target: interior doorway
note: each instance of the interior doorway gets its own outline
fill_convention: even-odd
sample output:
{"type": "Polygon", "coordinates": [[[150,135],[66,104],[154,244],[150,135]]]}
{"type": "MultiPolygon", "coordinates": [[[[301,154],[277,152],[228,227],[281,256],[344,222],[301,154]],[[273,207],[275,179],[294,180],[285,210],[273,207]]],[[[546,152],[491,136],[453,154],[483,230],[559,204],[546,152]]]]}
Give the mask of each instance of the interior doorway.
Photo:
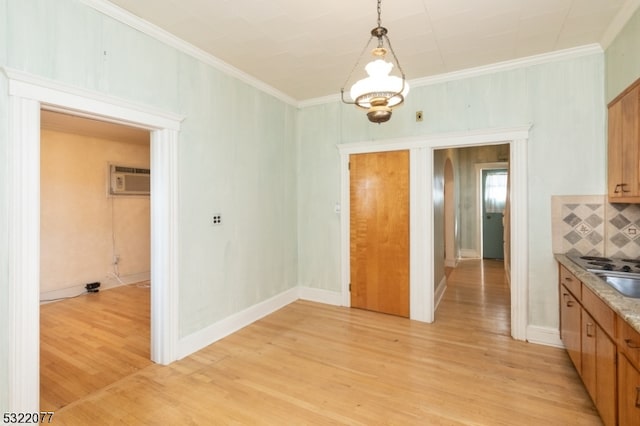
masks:
{"type": "Polygon", "coordinates": [[[341,187],[341,301],[344,306],[351,306],[349,287],[350,279],[349,166],[349,156],[353,154],[408,149],[410,153],[410,319],[431,323],[435,319],[436,289],[435,271],[437,259],[435,255],[436,247],[432,244],[435,238],[442,238],[444,233],[435,227],[438,219],[434,217],[433,200],[440,196],[436,191],[434,183],[434,157],[437,150],[492,145],[505,145],[509,147],[509,160],[511,173],[510,190],[510,207],[511,238],[512,247],[518,247],[518,256],[512,256],[510,262],[511,287],[510,292],[511,336],[519,341],[527,338],[528,308],[528,213],[527,204],[528,194],[527,161],[529,130],[529,125],[515,128],[482,130],[449,134],[438,134],[408,139],[364,141],[337,145],[340,153],[341,187]]]}
{"type": "Polygon", "coordinates": [[[177,265],[178,234],[177,229],[177,143],[182,117],[122,101],[108,96],[9,70],[4,70],[8,78],[9,101],[8,105],[9,141],[7,152],[8,202],[11,207],[8,218],[9,309],[8,364],[10,392],[8,410],[16,412],[35,412],[39,410],[39,283],[40,279],[39,256],[39,206],[40,113],[41,109],[54,110],[133,126],[151,131],[151,162],[156,172],[151,178],[151,188],[155,195],[151,206],[152,226],[151,274],[154,280],[151,296],[151,357],[154,362],[167,364],[175,360],[178,352],[177,265]]]}
{"type": "Polygon", "coordinates": [[[135,166],[137,170],[150,170],[150,131],[43,109],[41,113],[40,180],[40,300],[42,304],[40,308],[40,410],[54,411],[115,382],[150,364],[150,201],[149,174],[139,180],[138,190],[123,194],[115,193],[111,187],[112,164],[135,166]],[[87,289],[86,285],[100,285],[97,289],[87,289]]]}
{"type": "Polygon", "coordinates": [[[505,246],[509,246],[504,242],[505,232],[505,227],[504,216],[507,200],[508,176],[508,170],[505,164],[505,168],[482,168],[480,174],[479,179],[481,186],[480,195],[481,225],[480,229],[481,235],[481,258],[486,259],[494,259],[505,260],[505,246]]]}

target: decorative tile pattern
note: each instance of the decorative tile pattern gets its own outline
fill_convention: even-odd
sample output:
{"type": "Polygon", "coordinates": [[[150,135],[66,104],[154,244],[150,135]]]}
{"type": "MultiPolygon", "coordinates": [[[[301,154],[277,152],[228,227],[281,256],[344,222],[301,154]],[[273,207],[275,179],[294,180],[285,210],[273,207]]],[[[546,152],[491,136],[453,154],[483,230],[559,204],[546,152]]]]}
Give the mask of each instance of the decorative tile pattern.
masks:
{"type": "Polygon", "coordinates": [[[604,223],[604,205],[595,203],[576,203],[571,202],[561,204],[561,218],[562,224],[560,232],[563,237],[563,248],[565,253],[572,249],[577,251],[582,254],[601,255],[604,253],[604,234],[605,230],[604,223]]]}
{"type": "Polygon", "coordinates": [[[608,204],[606,212],[607,214],[607,231],[608,238],[607,247],[607,255],[617,257],[640,258],[640,205],[634,204],[608,204]]]}
{"type": "Polygon", "coordinates": [[[605,196],[557,196],[552,198],[552,209],[553,249],[555,253],[559,253],[632,258],[640,258],[640,205],[632,204],[607,204],[605,196]]]}

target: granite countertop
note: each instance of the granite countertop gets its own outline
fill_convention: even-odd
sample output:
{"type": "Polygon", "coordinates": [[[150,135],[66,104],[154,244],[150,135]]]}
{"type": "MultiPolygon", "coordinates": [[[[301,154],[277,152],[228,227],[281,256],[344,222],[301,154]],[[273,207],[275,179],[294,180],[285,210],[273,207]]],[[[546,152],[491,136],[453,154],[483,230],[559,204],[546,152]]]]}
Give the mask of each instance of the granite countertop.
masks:
{"type": "Polygon", "coordinates": [[[554,256],[557,261],[564,266],[580,280],[585,285],[604,301],[605,303],[634,329],[640,333],[640,299],[627,297],[621,294],[607,284],[593,273],[588,272],[576,264],[563,254],[555,254],[554,256]]]}

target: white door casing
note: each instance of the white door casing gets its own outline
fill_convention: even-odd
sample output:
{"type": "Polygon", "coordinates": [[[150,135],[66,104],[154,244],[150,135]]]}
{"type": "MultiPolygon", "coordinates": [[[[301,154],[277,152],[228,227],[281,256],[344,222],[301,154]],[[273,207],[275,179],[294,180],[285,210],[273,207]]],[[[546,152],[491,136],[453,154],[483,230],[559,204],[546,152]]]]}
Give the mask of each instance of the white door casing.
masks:
{"type": "Polygon", "coordinates": [[[508,143],[510,147],[510,171],[511,185],[510,189],[512,234],[511,240],[511,336],[517,340],[526,340],[528,316],[528,225],[527,148],[530,125],[520,127],[482,130],[477,131],[436,135],[414,138],[349,143],[337,145],[341,158],[341,289],[343,306],[350,306],[349,287],[350,272],[349,249],[350,238],[349,233],[349,155],[353,154],[406,149],[410,150],[410,319],[431,323],[435,320],[435,306],[433,273],[434,265],[432,238],[434,232],[433,209],[433,150],[438,149],[457,148],[508,143]],[[512,251],[517,247],[517,255],[512,251]]]}
{"type": "Polygon", "coordinates": [[[175,360],[178,337],[177,245],[177,143],[182,117],[97,93],[69,86],[11,69],[3,68],[9,84],[9,136],[7,153],[9,213],[8,220],[9,338],[9,412],[39,412],[39,334],[40,182],[40,109],[47,109],[150,130],[151,134],[151,212],[151,276],[153,284],[151,291],[151,359],[156,363],[167,364],[175,360]]]}

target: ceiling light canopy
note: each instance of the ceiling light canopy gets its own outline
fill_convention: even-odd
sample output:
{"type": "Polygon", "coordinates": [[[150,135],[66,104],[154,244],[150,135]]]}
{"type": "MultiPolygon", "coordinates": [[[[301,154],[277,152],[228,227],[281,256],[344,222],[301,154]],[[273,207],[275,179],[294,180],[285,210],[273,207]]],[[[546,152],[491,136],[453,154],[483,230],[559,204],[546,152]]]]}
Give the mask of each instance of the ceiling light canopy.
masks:
{"type": "MultiPolygon", "coordinates": [[[[371,30],[371,36],[363,50],[363,54],[375,36],[378,45],[371,52],[375,59],[365,66],[368,77],[362,79],[353,84],[349,93],[351,100],[345,100],[344,87],[341,90],[342,101],[347,104],[354,104],[358,107],[367,110],[368,119],[375,123],[382,123],[387,121],[391,118],[392,108],[401,105],[409,91],[409,86],[387,35],[387,29],[381,26],[381,0],[378,0],[377,5],[378,20],[377,27],[371,30]],[[390,75],[395,64],[385,61],[385,55],[390,52],[402,77],[390,75]],[[385,48],[385,40],[388,48],[385,48]]],[[[361,55],[344,85],[348,83],[354,70],[358,67],[362,54],[361,55]]]]}

